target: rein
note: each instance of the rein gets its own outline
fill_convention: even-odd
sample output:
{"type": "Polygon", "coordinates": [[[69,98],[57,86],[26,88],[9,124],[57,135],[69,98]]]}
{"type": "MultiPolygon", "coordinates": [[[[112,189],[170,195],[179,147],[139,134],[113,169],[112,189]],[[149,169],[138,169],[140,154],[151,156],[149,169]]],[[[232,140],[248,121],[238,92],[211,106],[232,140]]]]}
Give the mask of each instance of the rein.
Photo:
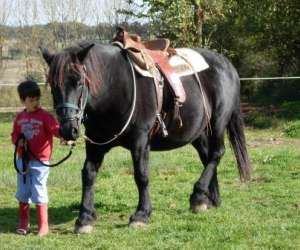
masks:
{"type": "Polygon", "coordinates": [[[136,104],[136,80],[135,73],[131,59],[128,56],[128,54],[126,54],[126,57],[129,62],[131,68],[133,80],[133,98],[130,115],[129,116],[126,122],[123,127],[118,134],[115,134],[111,139],[104,142],[96,142],[91,139],[85,135],[83,137],[86,141],[92,144],[100,146],[108,144],[114,141],[123,134],[123,133],[127,128],[131,120],[132,119],[136,104]]]}
{"type": "Polygon", "coordinates": [[[29,161],[29,157],[30,155],[33,159],[33,160],[37,161],[42,165],[48,167],[54,167],[59,165],[65,161],[72,155],[75,144],[73,144],[71,145],[69,153],[62,159],[56,163],[52,164],[47,164],[39,160],[30,149],[25,137],[24,134],[21,134],[18,138],[16,142],[16,144],[14,152],[14,167],[17,173],[18,173],[21,175],[25,175],[27,174],[29,170],[28,167],[29,161]],[[17,166],[17,154],[19,141],[22,141],[20,140],[24,140],[23,152],[22,163],[22,171],[19,170],[17,166]]]}

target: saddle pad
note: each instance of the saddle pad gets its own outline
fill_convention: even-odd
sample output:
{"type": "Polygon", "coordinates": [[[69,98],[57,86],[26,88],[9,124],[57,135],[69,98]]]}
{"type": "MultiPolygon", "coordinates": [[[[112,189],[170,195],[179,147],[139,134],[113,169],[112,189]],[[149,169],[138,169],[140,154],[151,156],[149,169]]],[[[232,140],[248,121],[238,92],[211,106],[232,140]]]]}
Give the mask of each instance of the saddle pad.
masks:
{"type": "MultiPolygon", "coordinates": [[[[200,54],[194,50],[187,48],[177,48],[176,51],[178,55],[175,55],[170,58],[169,62],[172,67],[173,67],[174,71],[179,77],[184,76],[186,76],[194,74],[195,72],[199,72],[209,68],[209,66],[201,54],[200,54]]],[[[153,78],[153,76],[149,71],[142,69],[137,65],[133,63],[135,68],[137,72],[144,76],[153,78]]]]}

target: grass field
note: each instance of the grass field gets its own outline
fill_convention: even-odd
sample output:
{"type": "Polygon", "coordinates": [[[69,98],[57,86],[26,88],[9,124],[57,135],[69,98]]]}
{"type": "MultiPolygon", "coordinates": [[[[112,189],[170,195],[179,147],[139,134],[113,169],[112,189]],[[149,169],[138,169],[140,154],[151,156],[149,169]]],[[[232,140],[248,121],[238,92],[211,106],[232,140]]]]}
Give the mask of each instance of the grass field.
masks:
{"type": "MultiPolygon", "coordinates": [[[[289,122],[278,117],[269,117],[272,121],[276,120],[276,126],[264,116],[248,119],[253,127],[247,127],[246,132],[248,147],[254,170],[252,183],[240,184],[232,151],[228,145],[225,155],[220,164],[218,169],[222,199],[222,207],[199,214],[192,214],[189,210],[189,197],[194,183],[200,174],[201,167],[195,150],[189,146],[173,151],[151,154],[150,161],[151,171],[150,184],[153,212],[149,225],[139,230],[127,227],[128,218],[134,211],[137,204],[137,192],[133,177],[130,153],[118,147],[108,154],[96,182],[95,206],[99,217],[93,233],[89,235],[73,235],[73,226],[78,214],[78,208],[81,196],[81,169],[84,158],[83,142],[77,146],[71,159],[59,167],[52,169],[48,184],[50,200],[49,216],[51,233],[46,237],[41,239],[36,236],[35,208],[31,212],[33,233],[25,237],[18,236],[14,233],[17,222],[17,203],[14,197],[15,187],[15,172],[13,168],[12,157],[13,148],[10,142],[11,121],[14,114],[0,114],[0,249],[199,249],[300,249],[300,140],[295,136],[291,137],[288,131],[297,132],[297,123],[295,117],[289,122]],[[267,124],[267,126],[257,126],[257,124],[267,124]]],[[[54,152],[54,161],[67,154],[68,148],[58,145],[54,152]]]]}

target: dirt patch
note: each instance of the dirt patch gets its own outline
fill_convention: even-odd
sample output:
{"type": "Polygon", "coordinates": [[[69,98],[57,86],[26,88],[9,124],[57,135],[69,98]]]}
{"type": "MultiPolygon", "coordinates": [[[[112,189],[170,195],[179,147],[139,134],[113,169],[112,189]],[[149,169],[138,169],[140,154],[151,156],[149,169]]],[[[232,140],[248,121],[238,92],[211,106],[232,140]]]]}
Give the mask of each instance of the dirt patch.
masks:
{"type": "Polygon", "coordinates": [[[256,112],[268,114],[274,114],[278,113],[283,112],[283,109],[276,108],[276,107],[272,105],[266,106],[258,106],[252,105],[248,103],[241,103],[241,107],[242,113],[246,116],[252,113],[256,112]]]}
{"type": "Polygon", "coordinates": [[[251,180],[251,182],[262,183],[270,183],[272,180],[270,178],[258,176],[259,177],[253,177],[251,180]]]}
{"type": "Polygon", "coordinates": [[[252,140],[248,140],[247,146],[248,145],[250,147],[255,148],[263,146],[275,146],[287,144],[289,143],[289,141],[288,139],[280,138],[282,137],[278,138],[271,137],[269,138],[257,138],[252,140]]]}

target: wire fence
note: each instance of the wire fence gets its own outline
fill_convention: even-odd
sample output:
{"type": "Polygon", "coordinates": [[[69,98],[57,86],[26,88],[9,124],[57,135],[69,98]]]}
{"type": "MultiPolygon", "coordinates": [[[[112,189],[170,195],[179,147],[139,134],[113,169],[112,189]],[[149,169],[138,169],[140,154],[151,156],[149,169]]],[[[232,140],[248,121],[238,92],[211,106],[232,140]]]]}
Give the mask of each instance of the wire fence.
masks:
{"type": "Polygon", "coordinates": [[[300,76],[294,76],[290,77],[258,77],[244,78],[240,78],[241,81],[250,81],[265,80],[285,80],[300,79],[300,76]]]}
{"type": "MultiPolygon", "coordinates": [[[[6,84],[0,84],[0,113],[7,112],[16,112],[22,109],[22,105],[19,101],[16,89],[18,85],[17,83],[8,83],[6,84]],[[4,91],[4,88],[11,88],[11,90],[7,91],[9,90],[4,91]]],[[[258,81],[279,80],[293,80],[300,79],[300,76],[283,76],[281,77],[242,77],[241,76],[240,81],[258,81]]],[[[50,92],[50,88],[47,88],[47,84],[42,82],[39,82],[41,83],[37,83],[41,86],[45,86],[45,88],[43,88],[43,96],[47,97],[42,99],[42,104],[46,109],[51,110],[52,103],[51,98],[50,92]]]]}

